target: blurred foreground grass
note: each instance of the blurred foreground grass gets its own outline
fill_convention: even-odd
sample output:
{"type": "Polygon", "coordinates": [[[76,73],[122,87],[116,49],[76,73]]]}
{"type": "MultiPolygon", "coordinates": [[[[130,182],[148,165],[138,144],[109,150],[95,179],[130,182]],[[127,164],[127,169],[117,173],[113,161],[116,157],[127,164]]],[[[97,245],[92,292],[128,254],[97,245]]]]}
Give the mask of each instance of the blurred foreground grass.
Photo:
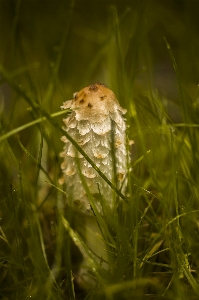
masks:
{"type": "Polygon", "coordinates": [[[0,299],[189,299],[199,299],[198,269],[199,265],[199,222],[199,164],[198,97],[199,51],[197,1],[144,1],[45,1],[6,1],[0,0],[0,25],[1,29],[0,46],[0,118],[1,122],[0,155],[0,299]],[[105,84],[115,92],[121,105],[128,110],[127,118],[129,138],[135,140],[131,150],[132,159],[129,170],[129,190],[128,203],[123,203],[121,211],[108,214],[101,220],[96,216],[102,227],[109,254],[106,269],[102,268],[100,263],[81,238],[81,229],[86,217],[71,212],[66,205],[64,188],[59,186],[58,180],[61,175],[59,154],[63,146],[60,140],[63,115],[58,113],[62,102],[71,98],[74,92],[97,81],[105,84]],[[81,285],[78,276],[78,270],[82,257],[82,250],[90,262],[90,275],[95,283],[93,289],[81,285]]]}

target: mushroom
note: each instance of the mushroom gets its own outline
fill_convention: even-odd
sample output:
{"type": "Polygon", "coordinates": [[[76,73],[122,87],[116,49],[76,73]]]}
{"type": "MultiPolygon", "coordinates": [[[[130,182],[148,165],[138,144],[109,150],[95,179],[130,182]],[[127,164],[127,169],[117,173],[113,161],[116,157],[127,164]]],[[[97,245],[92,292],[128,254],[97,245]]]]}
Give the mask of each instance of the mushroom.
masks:
{"type": "MultiPolygon", "coordinates": [[[[126,125],[123,116],[126,112],[120,105],[114,93],[103,84],[97,83],[82,89],[73,95],[73,99],[63,103],[61,109],[71,109],[72,113],[63,120],[65,125],[63,129],[72,137],[108,179],[113,182],[114,175],[117,179],[117,188],[124,190],[126,186],[127,161],[126,138],[126,125]]],[[[76,165],[76,150],[73,144],[64,136],[60,139],[65,143],[63,152],[61,154],[64,160],[61,166],[64,177],[61,181],[66,183],[67,192],[78,206],[80,210],[90,211],[90,205],[76,165]]],[[[80,169],[90,190],[91,194],[101,194],[108,204],[112,207],[112,191],[110,187],[85,158],[79,152],[78,156],[80,169]]]]}

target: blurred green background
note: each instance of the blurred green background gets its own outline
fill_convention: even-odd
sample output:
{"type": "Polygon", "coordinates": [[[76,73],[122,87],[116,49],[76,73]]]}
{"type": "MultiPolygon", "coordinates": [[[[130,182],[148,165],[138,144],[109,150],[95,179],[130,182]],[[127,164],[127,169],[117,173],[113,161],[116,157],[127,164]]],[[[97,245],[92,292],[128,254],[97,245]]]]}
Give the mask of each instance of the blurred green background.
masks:
{"type": "MultiPolygon", "coordinates": [[[[78,0],[74,1],[48,1],[22,0],[14,1],[0,0],[0,62],[3,67],[11,72],[22,71],[14,78],[19,84],[24,85],[26,89],[30,88],[35,95],[42,102],[56,62],[59,55],[58,78],[56,85],[55,94],[62,95],[64,100],[70,99],[73,93],[85,86],[95,82],[102,82],[114,90],[121,103],[128,101],[123,99],[124,93],[124,83],[126,79],[142,90],[150,86],[159,90],[161,94],[177,101],[178,95],[175,76],[172,63],[164,40],[164,36],[170,45],[176,60],[180,73],[181,79],[190,93],[194,93],[198,83],[199,63],[199,23],[198,16],[199,2],[195,0],[159,0],[89,1],[78,0]],[[23,71],[23,67],[29,69],[23,71]]],[[[54,97],[49,103],[53,110],[58,110],[63,99],[54,97]]]]}

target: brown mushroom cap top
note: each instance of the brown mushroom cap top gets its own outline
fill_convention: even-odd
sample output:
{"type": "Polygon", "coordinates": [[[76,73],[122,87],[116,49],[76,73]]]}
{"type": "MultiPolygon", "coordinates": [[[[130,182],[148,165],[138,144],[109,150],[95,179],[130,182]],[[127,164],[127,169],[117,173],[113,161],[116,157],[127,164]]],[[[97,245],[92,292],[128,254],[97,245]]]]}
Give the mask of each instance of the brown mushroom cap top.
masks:
{"type": "Polygon", "coordinates": [[[64,102],[62,108],[65,109],[69,108],[76,112],[76,117],[78,121],[83,120],[88,120],[92,122],[100,122],[110,114],[119,114],[121,115],[126,113],[126,110],[121,107],[114,93],[108,88],[105,85],[98,83],[94,84],[82,89],[78,92],[74,94],[74,99],[64,102]]]}
{"type": "Polygon", "coordinates": [[[97,83],[93,85],[91,85],[89,86],[84,88],[74,95],[74,99],[75,105],[82,107],[82,106],[91,108],[97,104],[98,102],[100,106],[100,104],[105,101],[106,102],[111,102],[113,101],[119,104],[114,93],[108,88],[106,87],[102,84],[97,83]]]}

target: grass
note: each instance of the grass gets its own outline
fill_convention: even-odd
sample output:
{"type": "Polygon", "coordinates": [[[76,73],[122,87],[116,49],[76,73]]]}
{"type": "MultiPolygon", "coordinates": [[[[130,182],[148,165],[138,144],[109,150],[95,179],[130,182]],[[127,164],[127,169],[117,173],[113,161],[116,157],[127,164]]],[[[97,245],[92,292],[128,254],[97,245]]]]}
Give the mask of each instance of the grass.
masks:
{"type": "MultiPolygon", "coordinates": [[[[199,257],[198,253],[199,239],[198,223],[199,209],[199,154],[197,66],[198,53],[197,18],[194,13],[195,9],[188,1],[164,4],[152,0],[152,7],[145,1],[111,5],[105,4],[96,11],[93,5],[86,8],[78,1],[67,6],[62,0],[58,6],[52,3],[47,8],[42,4],[29,3],[29,8],[23,0],[15,3],[0,2],[1,21],[5,29],[5,37],[0,54],[1,92],[0,109],[1,113],[0,164],[0,299],[78,299],[199,299],[199,281],[198,277],[199,257]],[[93,197],[84,183],[90,201],[93,207],[95,223],[100,227],[94,227],[93,223],[80,213],[73,211],[66,203],[65,187],[59,185],[62,144],[59,138],[63,135],[62,120],[65,113],[59,109],[62,102],[71,98],[73,92],[97,81],[103,82],[115,92],[122,107],[127,108],[128,137],[135,142],[130,148],[131,157],[128,175],[129,180],[128,195],[123,195],[110,183],[115,191],[114,197],[121,197],[120,205],[112,212],[107,206],[103,217],[98,213],[93,197]],[[107,255],[100,258],[88,245],[84,237],[84,226],[91,224],[90,234],[104,243],[107,255]],[[78,271],[85,255],[88,271],[93,284],[79,282],[78,271]],[[171,80],[157,69],[164,64],[171,80]],[[167,21],[168,15],[176,30],[172,29],[167,21]],[[48,11],[43,15],[39,12],[43,9],[48,11]],[[27,35],[32,32],[32,39],[27,35]]],[[[85,153],[71,140],[78,150],[89,160],[85,153]]],[[[105,175],[97,169],[101,176],[106,180],[105,175]]]]}

